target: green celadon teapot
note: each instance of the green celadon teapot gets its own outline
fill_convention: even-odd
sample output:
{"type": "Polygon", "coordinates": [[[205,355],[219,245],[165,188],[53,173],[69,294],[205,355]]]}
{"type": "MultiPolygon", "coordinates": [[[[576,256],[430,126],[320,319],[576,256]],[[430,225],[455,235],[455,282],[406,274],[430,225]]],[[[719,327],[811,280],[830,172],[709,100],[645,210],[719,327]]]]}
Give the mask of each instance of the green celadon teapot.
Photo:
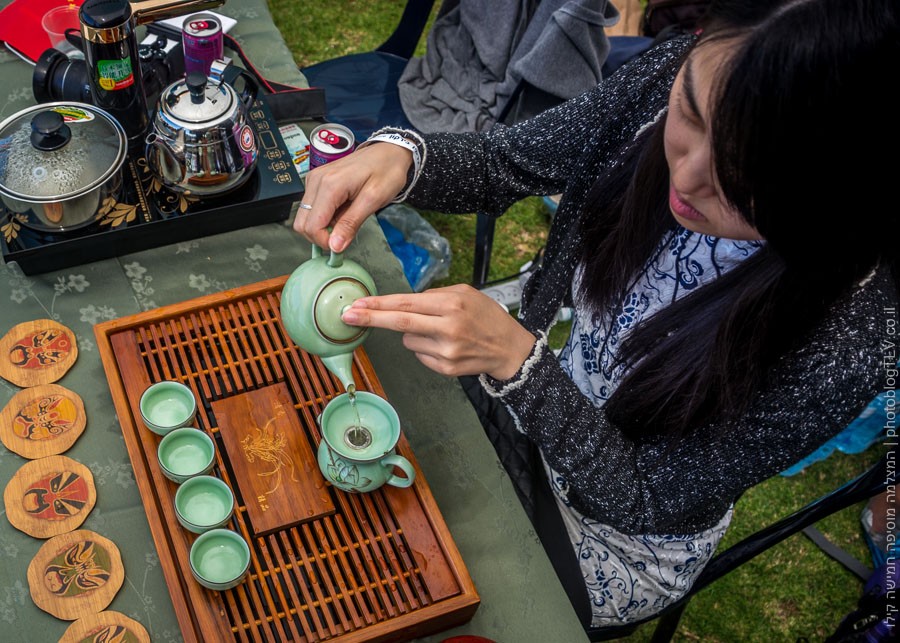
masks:
{"type": "Polygon", "coordinates": [[[332,251],[329,256],[323,255],[321,249],[313,243],[311,259],[298,266],[285,283],[281,298],[281,315],[284,326],[291,339],[306,352],[319,356],[324,364],[341,382],[346,390],[354,384],[352,376],[352,353],[370,333],[370,329],[352,326],[344,323],[341,318],[342,313],[357,299],[377,294],[374,281],[365,269],[354,261],[343,258],[342,253],[332,251]]]}

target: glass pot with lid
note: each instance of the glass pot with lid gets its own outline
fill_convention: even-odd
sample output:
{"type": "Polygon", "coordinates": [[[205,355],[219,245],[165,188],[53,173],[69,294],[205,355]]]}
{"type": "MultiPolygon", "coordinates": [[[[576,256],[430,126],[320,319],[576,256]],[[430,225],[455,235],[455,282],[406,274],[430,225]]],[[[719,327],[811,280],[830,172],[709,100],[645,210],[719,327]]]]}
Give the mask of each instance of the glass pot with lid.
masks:
{"type": "Polygon", "coordinates": [[[163,185],[176,192],[204,196],[217,195],[237,188],[251,176],[258,157],[258,147],[255,133],[249,119],[248,110],[257,95],[257,85],[250,75],[242,71],[235,76],[245,78],[245,89],[240,95],[224,77],[231,68],[223,61],[219,60],[213,63],[209,78],[198,72],[191,72],[162,91],[152,123],[152,130],[146,140],[146,157],[150,170],[163,185]]]}
{"type": "Polygon", "coordinates": [[[83,227],[100,218],[100,207],[108,196],[117,197],[122,184],[121,168],[125,161],[127,149],[125,132],[119,123],[105,111],[87,104],[58,102],[32,106],[13,115],[0,123],[0,198],[8,209],[27,216],[26,226],[46,231],[61,232],[83,227]]]}

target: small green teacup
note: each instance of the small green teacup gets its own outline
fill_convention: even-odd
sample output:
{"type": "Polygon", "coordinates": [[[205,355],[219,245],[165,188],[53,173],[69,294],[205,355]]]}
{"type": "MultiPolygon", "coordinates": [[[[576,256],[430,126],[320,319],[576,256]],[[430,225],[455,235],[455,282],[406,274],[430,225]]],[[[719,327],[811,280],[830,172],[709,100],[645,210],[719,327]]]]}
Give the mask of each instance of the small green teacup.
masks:
{"type": "Polygon", "coordinates": [[[163,474],[172,481],[180,484],[192,477],[208,473],[212,470],[215,460],[215,448],[212,440],[204,431],[190,427],[176,429],[164,436],[158,447],[158,460],[163,474]]]}
{"type": "Polygon", "coordinates": [[[183,527],[192,532],[199,534],[225,525],[232,516],[234,508],[234,496],[227,484],[220,479],[213,476],[201,475],[188,480],[178,488],[174,501],[177,519],[183,527]]]}
{"type": "Polygon", "coordinates": [[[200,584],[212,590],[221,591],[235,587],[242,582],[249,568],[251,556],[248,544],[239,534],[227,529],[214,529],[200,535],[192,544],[189,556],[192,574],[200,584]]]}
{"type": "Polygon", "coordinates": [[[190,388],[179,382],[171,381],[163,381],[153,384],[145,390],[140,399],[139,405],[141,417],[148,429],[160,435],[165,435],[175,429],[188,426],[193,422],[197,411],[197,402],[190,388]]]}
{"type": "Polygon", "coordinates": [[[356,492],[370,492],[386,484],[398,487],[408,487],[414,483],[415,471],[411,463],[405,458],[396,454],[394,450],[400,436],[400,425],[397,413],[387,401],[377,395],[366,392],[357,392],[355,410],[347,393],[338,396],[328,403],[319,419],[322,438],[318,448],[318,464],[323,475],[335,486],[345,491],[356,492]],[[401,469],[406,477],[394,475],[394,467],[401,469]]]}

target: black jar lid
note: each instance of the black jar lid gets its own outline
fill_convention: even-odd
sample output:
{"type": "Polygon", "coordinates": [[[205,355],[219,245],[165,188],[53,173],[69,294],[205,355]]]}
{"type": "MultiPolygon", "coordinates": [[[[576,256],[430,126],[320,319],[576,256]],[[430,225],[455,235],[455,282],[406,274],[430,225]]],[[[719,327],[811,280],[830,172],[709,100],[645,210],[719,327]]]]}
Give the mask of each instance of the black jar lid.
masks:
{"type": "Polygon", "coordinates": [[[131,4],[126,0],[85,0],[81,8],[80,15],[81,21],[90,28],[98,29],[113,28],[122,24],[128,20],[132,14],[131,4]]]}

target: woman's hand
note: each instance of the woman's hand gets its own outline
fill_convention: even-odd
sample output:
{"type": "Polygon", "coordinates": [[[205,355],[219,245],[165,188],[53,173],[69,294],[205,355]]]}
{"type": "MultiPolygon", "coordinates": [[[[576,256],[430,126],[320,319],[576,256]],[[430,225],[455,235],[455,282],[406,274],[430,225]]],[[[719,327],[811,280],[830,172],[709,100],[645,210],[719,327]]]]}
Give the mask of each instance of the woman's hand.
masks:
{"type": "Polygon", "coordinates": [[[369,297],[357,300],[342,316],[342,320],[350,325],[382,328],[403,332],[403,345],[415,353],[418,359],[429,368],[441,374],[454,376],[486,373],[497,379],[504,380],[513,376],[528,356],[536,338],[493,300],[477,290],[467,285],[455,285],[415,294],[403,294],[369,297]]]}
{"type": "Polygon", "coordinates": [[[374,143],[343,158],[311,170],[307,176],[303,203],[310,205],[312,209],[298,209],[293,228],[312,242],[325,249],[329,248],[338,252],[343,251],[355,236],[365,219],[387,204],[403,190],[412,161],[412,152],[402,147],[387,143],[374,143]],[[332,230],[329,236],[329,226],[332,230]]]}

